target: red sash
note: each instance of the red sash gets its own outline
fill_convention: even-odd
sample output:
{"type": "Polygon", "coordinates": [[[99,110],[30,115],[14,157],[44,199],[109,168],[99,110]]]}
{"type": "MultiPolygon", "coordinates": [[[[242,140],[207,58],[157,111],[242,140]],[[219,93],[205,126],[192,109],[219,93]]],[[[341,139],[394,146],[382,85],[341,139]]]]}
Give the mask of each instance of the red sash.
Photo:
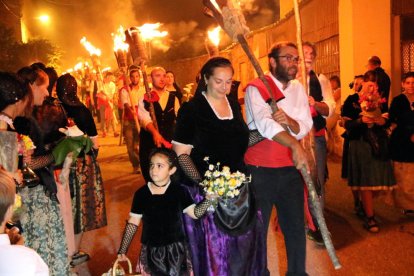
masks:
{"type": "MultiPolygon", "coordinates": [[[[290,149],[274,141],[266,139],[248,148],[244,157],[247,164],[258,166],[276,168],[284,167],[289,166],[294,166],[293,162],[290,149]]],[[[267,102],[271,99],[269,92],[263,82],[263,81],[258,78],[248,84],[246,88],[249,86],[253,86],[257,88],[263,99],[267,102]]],[[[270,76],[265,76],[269,84],[273,94],[275,100],[279,101],[285,98],[283,94],[280,90],[276,85],[270,76]]]]}
{"type": "MultiPolygon", "coordinates": [[[[256,87],[259,91],[263,99],[267,102],[271,99],[270,94],[263,81],[259,78],[257,78],[250,82],[243,90],[245,91],[248,86],[252,86],[256,87]]],[[[269,84],[270,87],[272,91],[273,97],[275,100],[277,102],[285,98],[283,94],[274,82],[273,79],[269,76],[265,75],[265,78],[269,84]]]]}

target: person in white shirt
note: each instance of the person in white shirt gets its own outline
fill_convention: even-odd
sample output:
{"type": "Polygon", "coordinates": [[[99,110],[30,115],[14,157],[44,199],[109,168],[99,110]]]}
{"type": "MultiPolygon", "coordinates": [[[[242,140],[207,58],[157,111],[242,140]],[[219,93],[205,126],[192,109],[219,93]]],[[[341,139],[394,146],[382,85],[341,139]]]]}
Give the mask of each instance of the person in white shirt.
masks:
{"type": "Polygon", "coordinates": [[[175,122],[178,110],[180,106],[178,98],[173,94],[168,92],[166,89],[165,77],[166,73],[165,69],[161,67],[156,67],[151,71],[152,91],[150,92],[151,98],[146,94],[139,99],[138,108],[138,112],[140,124],[141,125],[139,153],[141,169],[144,178],[147,182],[151,180],[149,173],[149,162],[148,158],[151,150],[156,147],[164,147],[168,148],[172,147],[171,142],[175,126],[175,122]],[[157,128],[154,123],[149,111],[151,103],[153,105],[157,128]]]}
{"type": "Polygon", "coordinates": [[[144,95],[145,90],[140,88],[140,80],[141,76],[138,68],[131,66],[129,74],[130,82],[129,87],[125,86],[121,88],[120,95],[120,101],[122,105],[123,109],[123,114],[121,119],[123,124],[123,134],[127,148],[129,159],[133,167],[133,173],[137,174],[141,173],[139,169],[140,162],[139,157],[139,126],[136,125],[135,118],[137,118],[138,108],[138,99],[144,95]]]}
{"type": "Polygon", "coordinates": [[[298,169],[305,168],[309,171],[304,150],[298,141],[306,135],[312,127],[312,123],[307,96],[303,87],[295,78],[298,70],[298,62],[299,58],[296,44],[289,42],[281,42],[273,46],[268,54],[270,74],[266,76],[275,98],[279,100],[277,103],[279,110],[274,114],[268,102],[270,95],[260,79],[254,80],[247,85],[245,100],[247,125],[251,131],[257,130],[265,139],[249,147],[245,155],[245,161],[252,175],[252,180],[251,184],[255,192],[257,203],[262,212],[263,221],[266,230],[264,234],[267,238],[267,231],[273,206],[277,208],[278,218],[285,240],[288,264],[286,275],[307,275],[305,271],[306,245],[304,222],[304,183],[298,169]]]}
{"type": "Polygon", "coordinates": [[[6,222],[10,220],[12,216],[16,194],[15,182],[11,176],[4,170],[0,168],[0,237],[0,275],[27,276],[45,276],[49,275],[49,269],[45,263],[35,251],[27,247],[23,246],[23,238],[19,235],[12,231],[15,229],[6,230],[6,222]],[[13,237],[13,242],[17,241],[18,244],[12,244],[9,236],[13,237]]]}

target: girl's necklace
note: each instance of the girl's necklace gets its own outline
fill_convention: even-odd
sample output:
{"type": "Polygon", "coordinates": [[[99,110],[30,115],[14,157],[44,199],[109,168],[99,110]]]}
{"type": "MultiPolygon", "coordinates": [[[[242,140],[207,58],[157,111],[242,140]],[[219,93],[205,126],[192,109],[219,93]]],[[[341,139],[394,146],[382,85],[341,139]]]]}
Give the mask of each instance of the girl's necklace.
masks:
{"type": "Polygon", "coordinates": [[[165,183],[167,184],[162,185],[158,185],[152,182],[153,185],[159,188],[165,187],[169,184],[171,183],[169,182],[165,183]]]}

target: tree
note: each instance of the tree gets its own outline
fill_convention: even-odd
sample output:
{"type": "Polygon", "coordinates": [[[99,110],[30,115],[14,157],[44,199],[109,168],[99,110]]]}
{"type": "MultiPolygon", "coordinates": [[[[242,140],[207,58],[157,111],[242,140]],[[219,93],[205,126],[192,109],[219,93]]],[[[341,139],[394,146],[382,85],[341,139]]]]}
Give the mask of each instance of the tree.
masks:
{"type": "Polygon", "coordinates": [[[15,72],[22,67],[27,66],[35,62],[42,62],[48,66],[52,66],[56,69],[60,68],[59,62],[62,55],[60,49],[47,39],[38,39],[30,40],[26,43],[17,42],[13,35],[13,31],[0,25],[0,70],[15,72]]]}

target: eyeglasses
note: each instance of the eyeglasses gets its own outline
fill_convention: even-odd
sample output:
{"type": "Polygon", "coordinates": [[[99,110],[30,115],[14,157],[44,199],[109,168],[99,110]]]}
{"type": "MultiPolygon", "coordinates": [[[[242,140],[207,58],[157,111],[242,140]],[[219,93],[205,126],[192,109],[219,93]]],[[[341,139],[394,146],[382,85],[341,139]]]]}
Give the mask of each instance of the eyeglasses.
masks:
{"type": "Polygon", "coordinates": [[[293,62],[297,63],[298,62],[300,57],[298,56],[294,57],[296,56],[288,55],[280,55],[282,56],[278,56],[278,58],[284,58],[289,62],[293,62]]]}

